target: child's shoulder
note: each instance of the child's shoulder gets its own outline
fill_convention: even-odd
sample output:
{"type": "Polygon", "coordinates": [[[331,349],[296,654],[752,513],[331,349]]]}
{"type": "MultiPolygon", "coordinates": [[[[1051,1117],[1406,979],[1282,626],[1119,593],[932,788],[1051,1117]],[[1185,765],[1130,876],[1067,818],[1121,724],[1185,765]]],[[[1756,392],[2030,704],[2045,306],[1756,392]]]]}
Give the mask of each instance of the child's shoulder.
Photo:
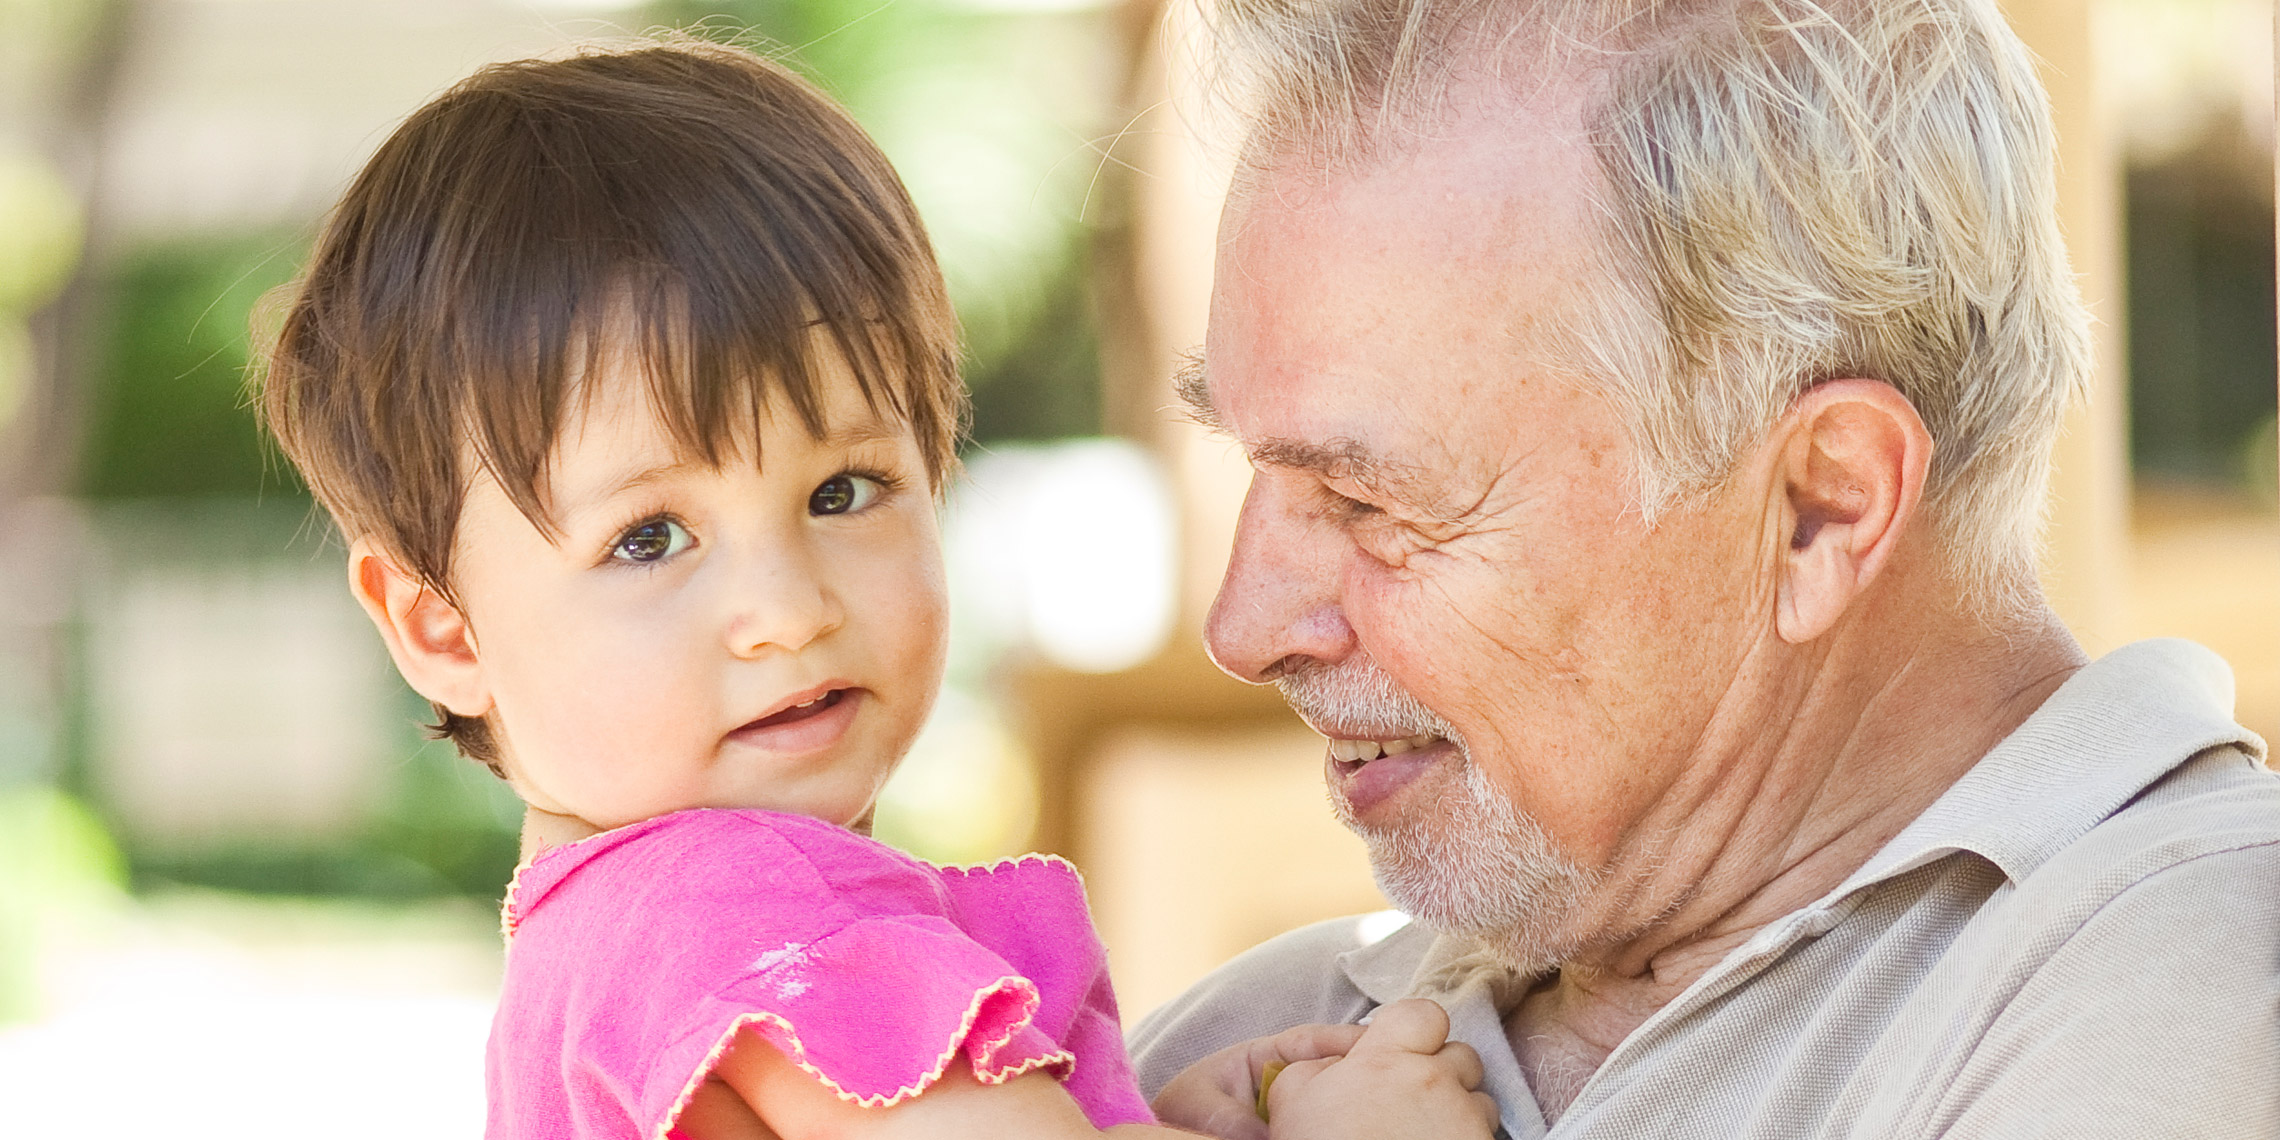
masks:
{"type": "Polygon", "coordinates": [[[1082,887],[1072,867],[1056,856],[1029,855],[988,865],[944,866],[926,862],[876,840],[812,817],[758,809],[691,809],[641,821],[550,850],[517,871],[506,900],[505,920],[510,933],[543,904],[557,910],[568,899],[581,897],[619,908],[659,899],[702,900],[714,905],[745,900],[836,912],[842,920],[874,915],[923,914],[949,917],[987,899],[1001,905],[1027,898],[1073,896],[1081,907],[1082,887]]]}
{"type": "Polygon", "coordinates": [[[820,820],[770,810],[709,808],[684,810],[632,823],[548,850],[518,869],[509,889],[510,911],[517,902],[526,910],[558,894],[606,892],[638,895],[665,888],[683,892],[713,882],[744,884],[778,893],[794,887],[824,888],[851,872],[885,873],[917,871],[918,863],[886,846],[820,820]]]}

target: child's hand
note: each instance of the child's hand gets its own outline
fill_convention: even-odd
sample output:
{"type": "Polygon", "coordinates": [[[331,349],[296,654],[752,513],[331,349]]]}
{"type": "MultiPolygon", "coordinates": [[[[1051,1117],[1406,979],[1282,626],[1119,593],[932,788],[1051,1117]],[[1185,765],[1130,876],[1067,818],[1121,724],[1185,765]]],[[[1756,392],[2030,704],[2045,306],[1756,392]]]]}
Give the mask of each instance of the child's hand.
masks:
{"type": "Polygon", "coordinates": [[[1298,1026],[1271,1037],[1258,1038],[1229,1047],[1195,1062],[1161,1089],[1151,1106],[1160,1122],[1230,1140],[1268,1140],[1269,1128],[1257,1113],[1258,1087],[1266,1067],[1340,1056],[1366,1032],[1360,1026],[1311,1024],[1298,1026]]]}
{"type": "Polygon", "coordinates": [[[1311,1140],[1417,1138],[1440,1140],[1492,1136],[1499,1122],[1493,1099],[1476,1090],[1484,1076],[1480,1059],[1471,1046],[1447,1041],[1448,1015],[1437,1003],[1423,999],[1405,999],[1377,1009],[1370,1024],[1342,1058],[1291,1063],[1269,1088],[1270,1136],[1311,1140]]]}

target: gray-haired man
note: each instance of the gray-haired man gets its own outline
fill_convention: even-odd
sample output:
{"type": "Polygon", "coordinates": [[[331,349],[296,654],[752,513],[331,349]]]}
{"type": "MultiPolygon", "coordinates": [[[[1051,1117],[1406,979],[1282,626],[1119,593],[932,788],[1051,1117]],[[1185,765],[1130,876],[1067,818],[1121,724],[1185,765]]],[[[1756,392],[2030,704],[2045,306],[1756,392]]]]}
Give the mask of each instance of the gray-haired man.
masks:
{"type": "Polygon", "coordinates": [[[1514,1137],[2280,1137],[2280,780],[2260,765],[2264,744],[2231,721],[2231,679],[2220,660],[2184,642],[2143,643],[2090,664],[2041,598],[2032,571],[2051,441],[2088,365],[2086,319],[2056,230],[2049,116],[2027,54],[1989,0],[1224,0],[1218,31],[1253,118],[1223,229],[1206,364],[1186,379],[1196,410],[1245,446],[1256,471],[1207,639],[1229,673],[1278,685],[1330,743],[1331,797],[1412,923],[1388,935],[1350,920],[1305,929],[1249,952],[1141,1025],[1134,1052],[1151,1091],[1200,1054],[1295,1023],[1352,1021],[1404,994],[1440,996],[1514,1137]]]}

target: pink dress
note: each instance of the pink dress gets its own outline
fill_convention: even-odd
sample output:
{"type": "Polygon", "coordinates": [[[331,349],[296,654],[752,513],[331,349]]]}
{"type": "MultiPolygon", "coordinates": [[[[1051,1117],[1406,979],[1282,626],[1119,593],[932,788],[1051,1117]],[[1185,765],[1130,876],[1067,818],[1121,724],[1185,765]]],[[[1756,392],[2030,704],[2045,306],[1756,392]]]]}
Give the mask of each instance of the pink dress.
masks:
{"type": "Polygon", "coordinates": [[[550,851],[519,872],[505,902],[508,962],[487,1059],[490,1140],[673,1137],[680,1112],[740,1029],[762,1036],[844,1100],[868,1106],[889,1106],[919,1094],[955,1063],[989,1084],[1040,1068],[1058,1077],[1095,1126],[1152,1120],[1127,1060],[1101,945],[1089,922],[1080,878],[1064,860],[1034,855],[984,868],[937,867],[820,820],[759,810],[692,810],[652,819],[550,851]]]}

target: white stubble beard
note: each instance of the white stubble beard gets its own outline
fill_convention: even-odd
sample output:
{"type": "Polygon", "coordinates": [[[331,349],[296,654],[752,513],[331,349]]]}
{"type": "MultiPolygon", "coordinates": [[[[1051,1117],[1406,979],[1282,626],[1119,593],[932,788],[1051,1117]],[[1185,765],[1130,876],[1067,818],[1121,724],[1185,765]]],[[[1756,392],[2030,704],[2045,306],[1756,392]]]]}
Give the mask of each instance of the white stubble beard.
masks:
{"type": "Polygon", "coordinates": [[[1455,728],[1393,682],[1370,658],[1359,653],[1336,665],[1316,665],[1284,676],[1276,681],[1287,702],[1312,725],[1335,732],[1343,728],[1407,736],[1431,733],[1449,742],[1461,771],[1457,789],[1390,822],[1363,823],[1333,784],[1330,797],[1336,817],[1365,841],[1378,886],[1399,909],[1435,930],[1475,939],[1494,957],[1524,975],[1540,974],[1572,956],[1584,941],[1571,924],[1603,877],[1580,867],[1560,852],[1540,824],[1521,813],[1491,784],[1455,728]]]}

